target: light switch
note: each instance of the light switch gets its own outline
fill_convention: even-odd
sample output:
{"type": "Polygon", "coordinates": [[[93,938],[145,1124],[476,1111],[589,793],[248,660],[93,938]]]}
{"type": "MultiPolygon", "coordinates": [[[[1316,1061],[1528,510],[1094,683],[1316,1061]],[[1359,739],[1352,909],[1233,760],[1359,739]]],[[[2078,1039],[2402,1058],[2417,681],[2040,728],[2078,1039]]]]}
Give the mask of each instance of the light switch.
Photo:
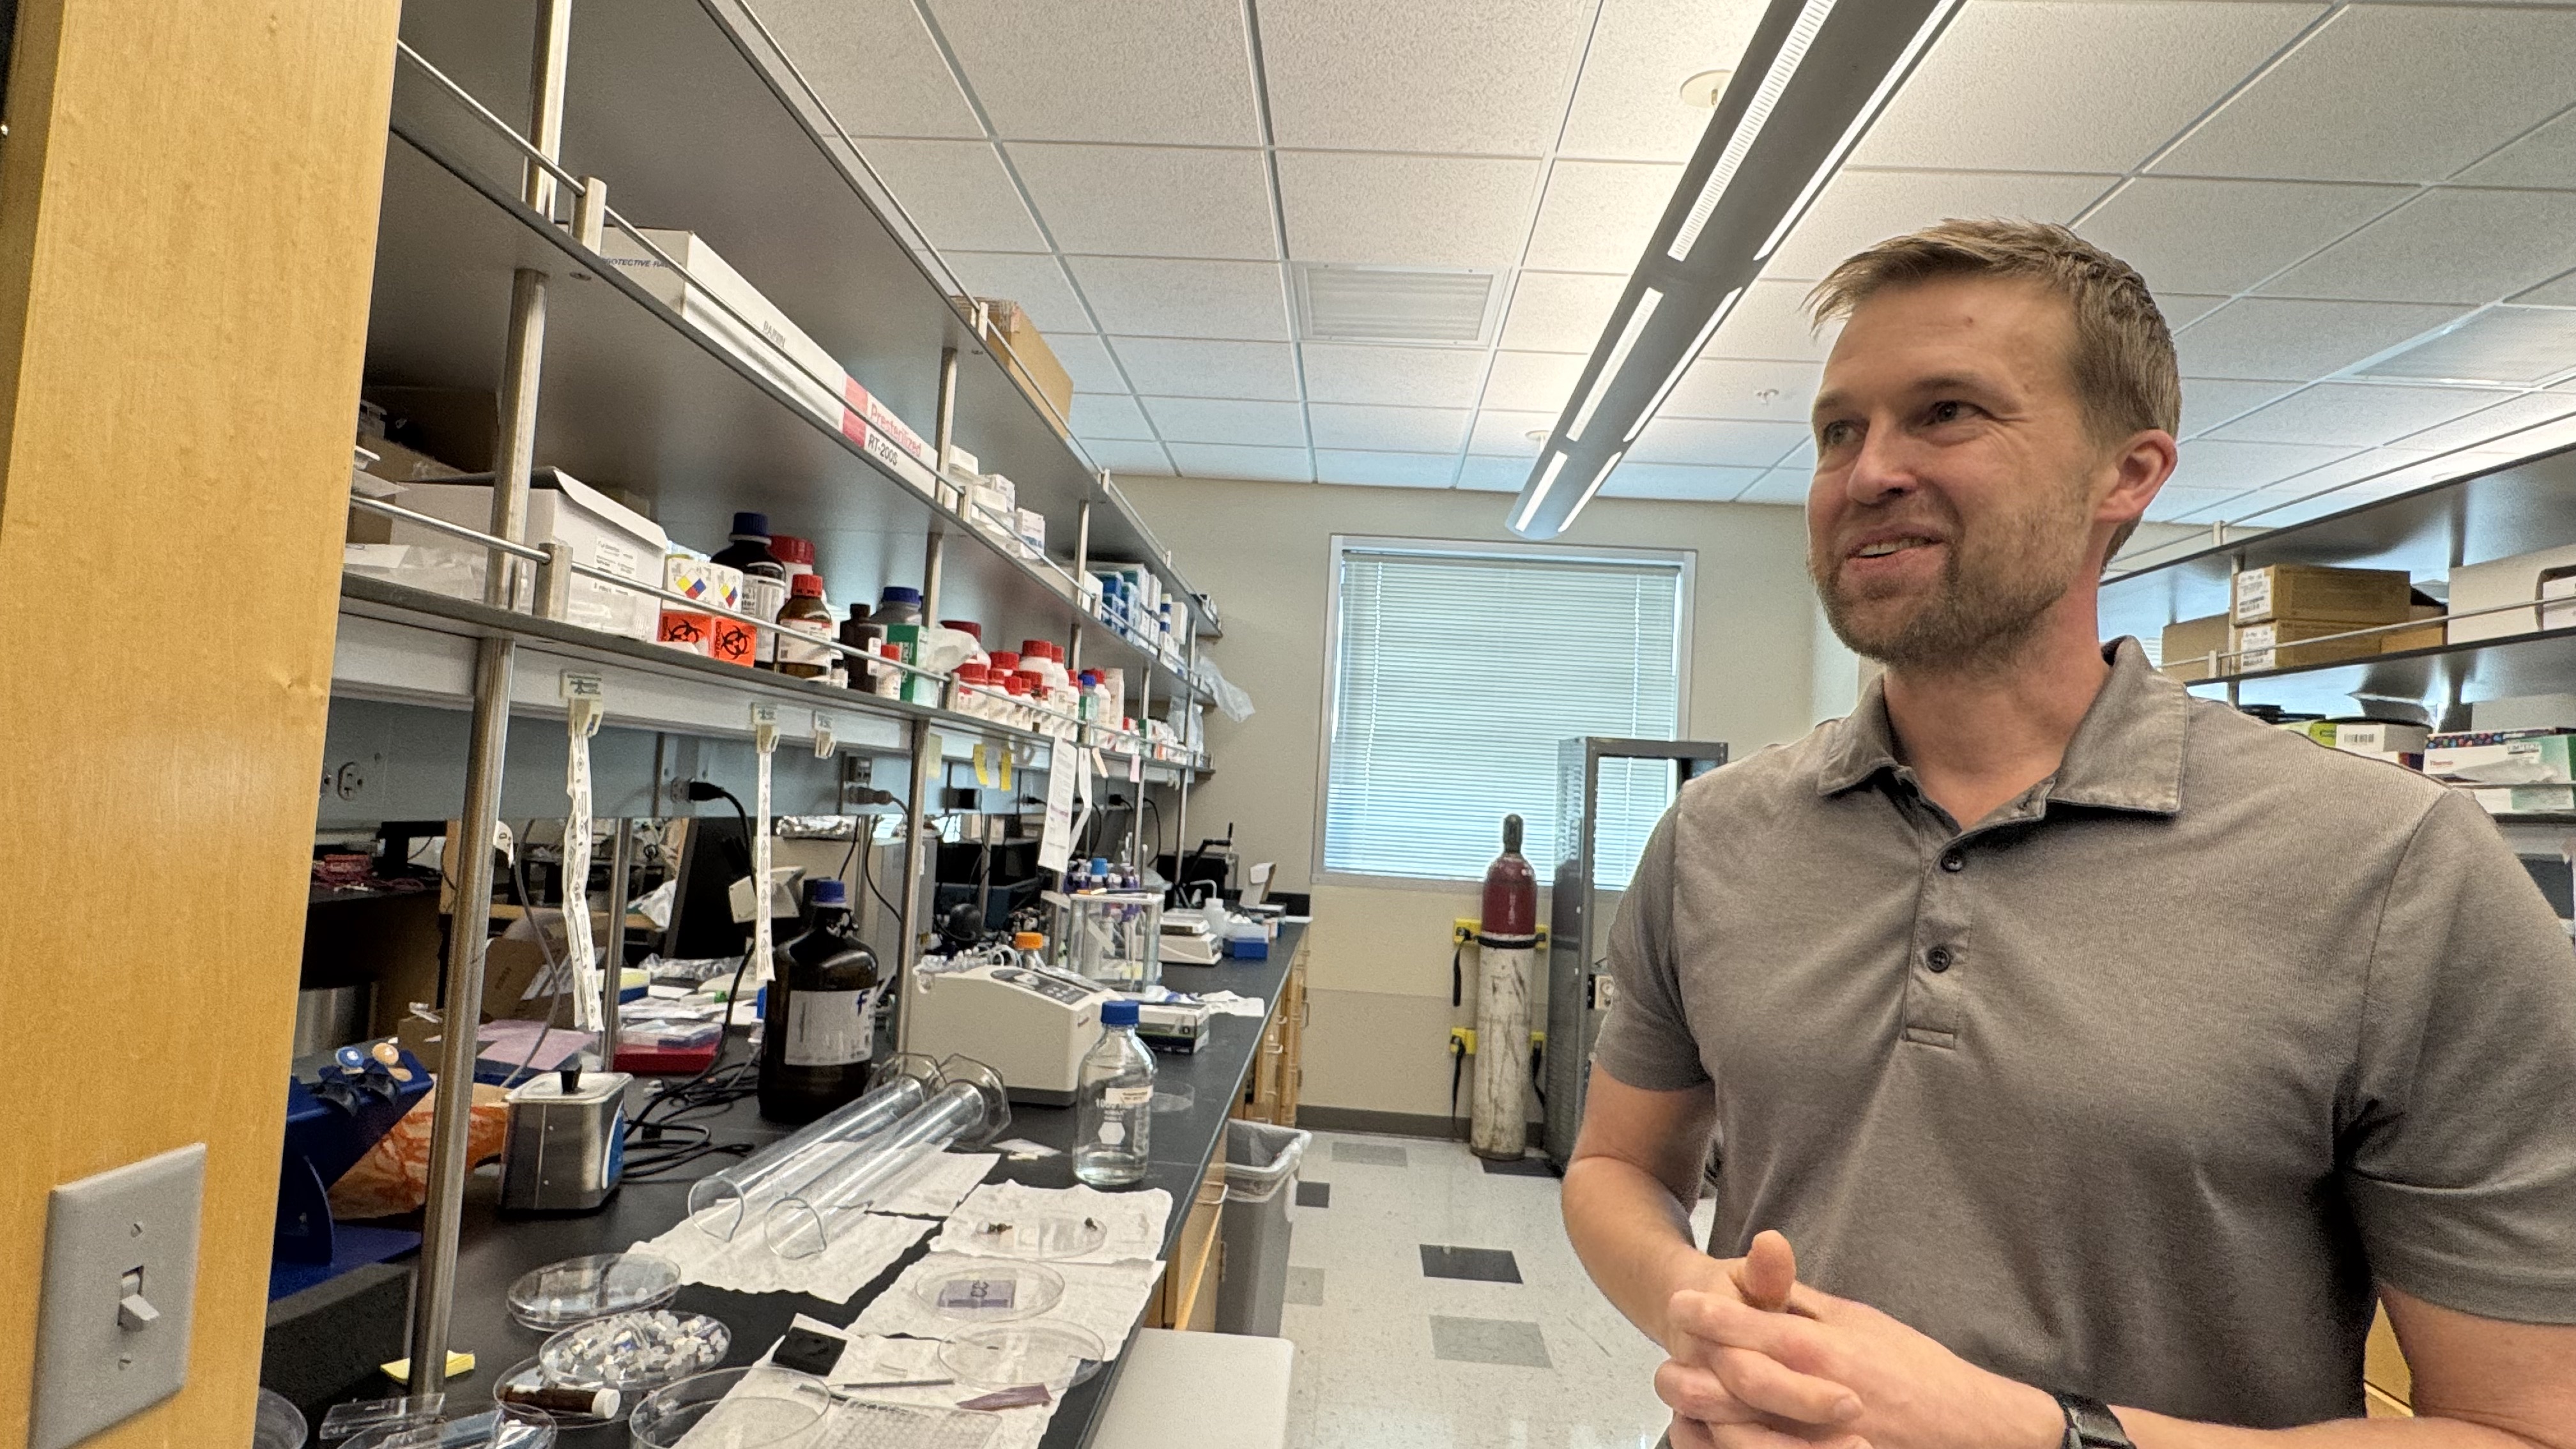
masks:
{"type": "Polygon", "coordinates": [[[198,1143],[53,1189],[50,1197],[35,1360],[35,1389],[29,1449],[67,1449],[177,1392],[184,1385],[192,1314],[206,1148],[198,1143]]]}

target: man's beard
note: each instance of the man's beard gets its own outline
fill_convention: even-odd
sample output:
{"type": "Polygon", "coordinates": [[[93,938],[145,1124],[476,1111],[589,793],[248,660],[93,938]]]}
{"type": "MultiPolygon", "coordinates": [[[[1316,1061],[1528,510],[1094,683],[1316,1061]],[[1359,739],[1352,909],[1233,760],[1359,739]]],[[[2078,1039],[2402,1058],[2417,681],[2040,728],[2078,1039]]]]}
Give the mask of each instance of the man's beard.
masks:
{"type": "Polygon", "coordinates": [[[1996,519],[1975,534],[1952,525],[1946,530],[1947,552],[1936,587],[1904,613],[1875,606],[1886,601],[1848,596],[1838,583],[1843,559],[1839,542],[1821,541],[1810,547],[1809,567],[1831,628],[1846,647],[1893,670],[1928,673],[1990,670],[2006,663],[2036,634],[2047,612],[2070,587],[2088,541],[2083,493],[2073,490],[2013,517],[1996,519]]]}

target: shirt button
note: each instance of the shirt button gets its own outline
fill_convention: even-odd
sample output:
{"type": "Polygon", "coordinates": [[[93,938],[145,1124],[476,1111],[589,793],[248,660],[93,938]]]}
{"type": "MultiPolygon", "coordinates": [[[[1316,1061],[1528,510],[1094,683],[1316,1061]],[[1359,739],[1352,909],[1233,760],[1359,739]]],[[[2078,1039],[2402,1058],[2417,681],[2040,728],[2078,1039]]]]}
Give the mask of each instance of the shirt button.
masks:
{"type": "Polygon", "coordinates": [[[1943,946],[1935,946],[1927,953],[1926,964],[1929,970],[1936,974],[1944,973],[1950,968],[1953,958],[1950,948],[1943,946]]]}
{"type": "Polygon", "coordinates": [[[1951,850],[1944,853],[1940,859],[1940,868],[1946,872],[1955,873],[1963,870],[1966,862],[1962,851],[1951,850]]]}

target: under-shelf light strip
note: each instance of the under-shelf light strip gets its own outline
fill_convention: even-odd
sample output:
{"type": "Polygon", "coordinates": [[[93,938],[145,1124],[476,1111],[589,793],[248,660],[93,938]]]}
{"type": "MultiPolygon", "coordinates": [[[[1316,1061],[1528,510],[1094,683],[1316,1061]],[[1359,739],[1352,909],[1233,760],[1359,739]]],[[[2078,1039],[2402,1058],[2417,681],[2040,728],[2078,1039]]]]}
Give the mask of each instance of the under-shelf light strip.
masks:
{"type": "Polygon", "coordinates": [[[1831,13],[1836,0],[1807,0],[1767,70],[1764,78],[1666,254],[1672,261],[1685,261],[1701,234],[1818,33],[1831,13]]]}
{"type": "Polygon", "coordinates": [[[1910,71],[1957,4],[1957,0],[1939,0],[1887,73],[1754,256],[1756,265],[1767,261],[1800,219],[1910,71]]]}
{"type": "Polygon", "coordinates": [[[1639,301],[1602,366],[1568,431],[1568,442],[1579,441],[1598,407],[1623,368],[1629,354],[1655,313],[1663,295],[1658,289],[1648,287],[1643,290],[1639,301]]]}

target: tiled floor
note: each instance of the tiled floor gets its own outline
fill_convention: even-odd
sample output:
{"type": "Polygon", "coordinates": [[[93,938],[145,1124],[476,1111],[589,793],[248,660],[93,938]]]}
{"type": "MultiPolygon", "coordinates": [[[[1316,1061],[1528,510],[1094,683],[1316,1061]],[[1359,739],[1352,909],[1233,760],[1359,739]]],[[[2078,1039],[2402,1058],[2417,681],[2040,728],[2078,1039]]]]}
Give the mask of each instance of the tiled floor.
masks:
{"type": "Polygon", "coordinates": [[[1299,1173],[1307,1187],[1295,1209],[1283,1333],[1298,1345],[1287,1440],[1292,1449],[1652,1449],[1668,1421],[1650,1382],[1662,1354],[1594,1290],[1563,1236],[1554,1176],[1489,1173],[1462,1144],[1317,1133],[1299,1173]]]}

